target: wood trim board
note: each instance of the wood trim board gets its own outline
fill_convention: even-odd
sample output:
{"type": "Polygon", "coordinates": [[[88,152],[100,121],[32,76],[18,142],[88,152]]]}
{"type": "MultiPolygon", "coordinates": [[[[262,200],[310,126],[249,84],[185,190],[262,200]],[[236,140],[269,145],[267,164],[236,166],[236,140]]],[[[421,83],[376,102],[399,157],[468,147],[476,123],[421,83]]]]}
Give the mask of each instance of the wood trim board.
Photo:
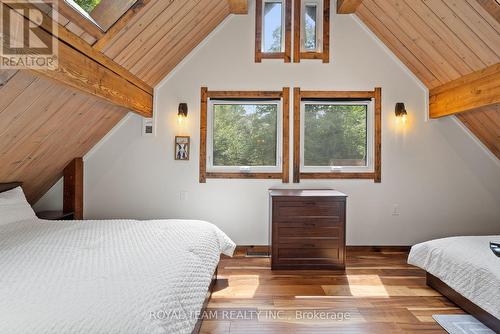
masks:
{"type": "MultiPolygon", "coordinates": [[[[411,250],[411,246],[389,245],[346,245],[346,250],[349,252],[375,252],[398,253],[407,253],[411,250]]],[[[259,255],[265,257],[270,256],[271,251],[271,247],[268,245],[237,245],[234,253],[236,254],[240,253],[247,254],[251,256],[255,256],[259,255]]]]}
{"type": "Polygon", "coordinates": [[[83,220],[83,184],[84,180],[83,173],[83,158],[75,158],[67,165],[63,171],[64,182],[63,199],[63,212],[68,213],[72,212],[75,220],[83,220]]]}
{"type": "Polygon", "coordinates": [[[293,183],[300,183],[300,111],[301,93],[302,95],[301,89],[296,87],[294,90],[294,95],[293,100],[294,98],[293,115],[294,118],[293,123],[293,183]]]}

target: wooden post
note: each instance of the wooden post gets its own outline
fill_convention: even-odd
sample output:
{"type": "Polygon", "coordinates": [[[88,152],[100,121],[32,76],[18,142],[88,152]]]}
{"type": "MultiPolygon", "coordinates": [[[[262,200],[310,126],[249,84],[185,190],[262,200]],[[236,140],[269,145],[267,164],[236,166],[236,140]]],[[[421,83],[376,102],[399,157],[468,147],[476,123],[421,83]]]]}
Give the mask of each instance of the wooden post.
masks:
{"type": "Polygon", "coordinates": [[[66,166],[63,172],[64,180],[63,207],[63,212],[68,213],[73,212],[74,218],[76,220],[83,220],[83,162],[82,158],[75,158],[66,166]]]}

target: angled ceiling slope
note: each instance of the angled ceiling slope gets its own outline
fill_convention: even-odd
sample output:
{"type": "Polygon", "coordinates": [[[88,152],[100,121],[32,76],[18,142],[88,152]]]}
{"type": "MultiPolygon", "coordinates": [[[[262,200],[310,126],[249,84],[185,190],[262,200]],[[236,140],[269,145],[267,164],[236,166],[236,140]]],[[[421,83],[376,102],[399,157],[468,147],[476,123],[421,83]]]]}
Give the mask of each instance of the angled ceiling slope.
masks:
{"type": "MultiPolygon", "coordinates": [[[[89,94],[27,71],[0,70],[0,182],[22,181],[29,201],[34,204],[60,177],[64,166],[75,157],[84,155],[125,116],[129,110],[89,94]]],[[[245,13],[246,1],[238,0],[140,0],[112,27],[104,34],[95,34],[95,31],[86,30],[87,24],[59,12],[59,24],[97,51],[101,52],[151,86],[155,85],[162,79],[196,46],[231,13],[245,13]]]]}
{"type": "MultiPolygon", "coordinates": [[[[490,71],[497,68],[491,78],[482,82],[466,82],[461,91],[473,97],[480,93],[490,92],[492,96],[488,97],[484,107],[471,111],[455,114],[500,160],[500,106],[498,102],[500,85],[500,75],[498,71],[500,59],[500,4],[493,0],[345,0],[341,2],[354,3],[354,12],[430,90],[440,91],[439,87],[454,80],[458,83],[464,76],[475,77],[471,73],[483,70],[490,71]]],[[[457,99],[469,98],[461,95],[453,97],[457,99]]]]}

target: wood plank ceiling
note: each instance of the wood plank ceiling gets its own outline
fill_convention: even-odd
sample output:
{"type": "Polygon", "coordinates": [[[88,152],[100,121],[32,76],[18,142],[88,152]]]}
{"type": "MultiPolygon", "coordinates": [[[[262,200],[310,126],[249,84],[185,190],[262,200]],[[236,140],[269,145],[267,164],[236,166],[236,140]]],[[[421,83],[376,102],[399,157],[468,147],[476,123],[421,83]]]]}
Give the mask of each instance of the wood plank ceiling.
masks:
{"type": "Polygon", "coordinates": [[[227,0],[172,0],[168,1],[150,1],[145,6],[115,37],[108,41],[107,45],[102,47],[102,51],[109,57],[152,86],[158,83],[196,46],[216,27],[229,15],[229,5],[227,0]]]}
{"type": "MultiPolygon", "coordinates": [[[[394,53],[427,87],[431,89],[468,74],[485,68],[500,62],[500,5],[494,0],[364,0],[357,8],[355,13],[394,53]]],[[[499,104],[456,115],[496,156],[500,159],[500,106],[499,104]]]]}
{"type": "MultiPolygon", "coordinates": [[[[22,181],[29,201],[34,203],[59,179],[66,164],[74,158],[84,155],[114,126],[127,114],[127,110],[91,95],[88,95],[26,71],[0,70],[0,182],[22,181]]],[[[131,10],[131,16],[127,14],[105,33],[100,41],[91,36],[84,28],[60,14],[59,21],[66,28],[152,86],[158,83],[197,45],[230,14],[229,0],[139,0],[131,10]]]]}

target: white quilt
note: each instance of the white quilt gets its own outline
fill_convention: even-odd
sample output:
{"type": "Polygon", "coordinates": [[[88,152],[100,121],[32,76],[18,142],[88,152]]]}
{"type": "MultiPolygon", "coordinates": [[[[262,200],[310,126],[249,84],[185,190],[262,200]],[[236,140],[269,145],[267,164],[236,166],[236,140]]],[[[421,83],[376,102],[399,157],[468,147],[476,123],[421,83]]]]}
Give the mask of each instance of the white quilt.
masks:
{"type": "Polygon", "coordinates": [[[168,220],[136,221],[131,220],[85,221],[80,222],[31,220],[12,223],[0,227],[0,333],[71,334],[114,333],[121,334],[190,333],[196,322],[221,253],[232,255],[235,245],[225,234],[212,224],[201,221],[168,220]]]}
{"type": "Polygon", "coordinates": [[[500,243],[500,236],[472,236],[468,237],[453,237],[434,240],[412,246],[407,263],[420,267],[438,278],[459,293],[500,320],[500,258],[495,256],[489,247],[489,241],[500,243]]]}

